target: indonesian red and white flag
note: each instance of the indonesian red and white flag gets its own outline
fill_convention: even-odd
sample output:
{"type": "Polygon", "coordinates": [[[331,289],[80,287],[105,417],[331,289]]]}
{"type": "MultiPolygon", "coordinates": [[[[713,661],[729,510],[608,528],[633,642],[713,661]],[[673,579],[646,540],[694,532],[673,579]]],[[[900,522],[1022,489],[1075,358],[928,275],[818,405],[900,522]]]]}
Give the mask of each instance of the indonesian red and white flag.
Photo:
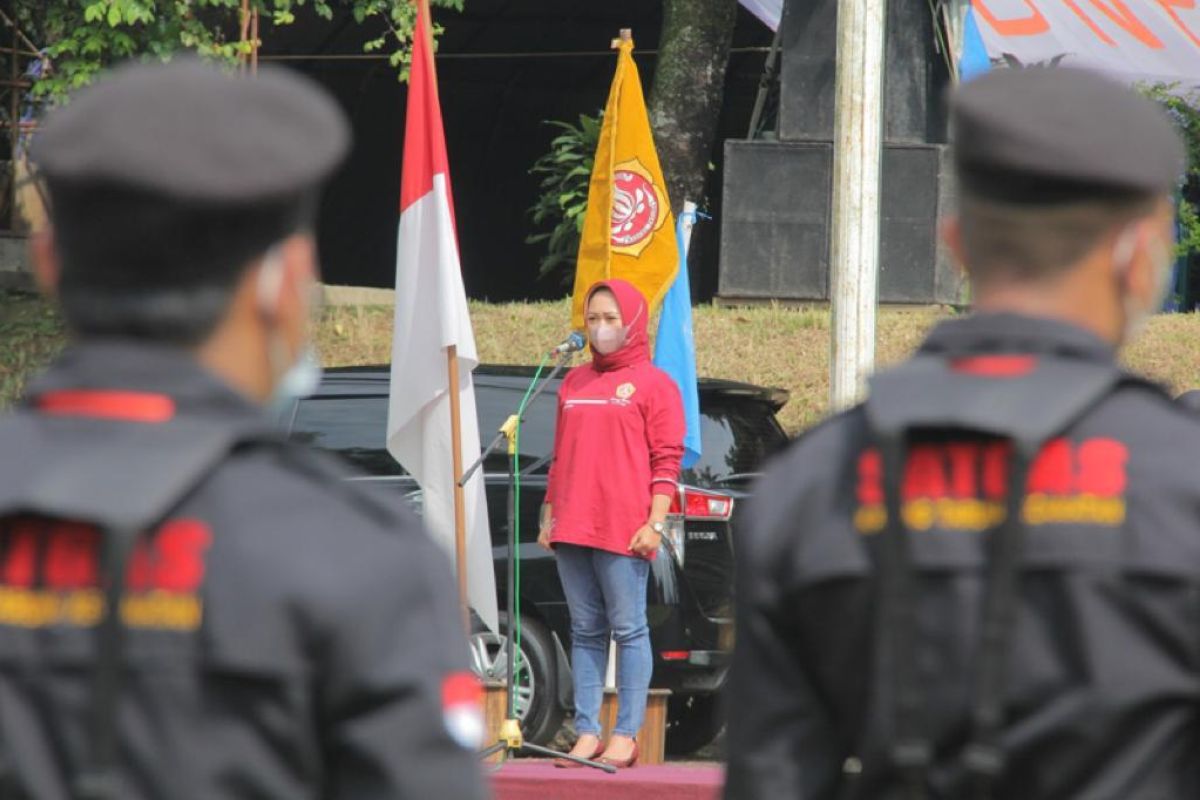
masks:
{"type": "MultiPolygon", "coordinates": [[[[396,291],[387,434],[388,451],[420,484],[425,525],[453,559],[455,552],[454,472],[452,464],[451,413],[447,349],[457,346],[461,427],[462,465],[467,468],[481,453],[472,374],[478,359],[462,278],[441,113],[426,18],[427,6],[422,2],[414,34],[402,166],[400,214],[397,248],[396,291]]],[[[489,628],[497,630],[497,612],[491,543],[482,471],[476,472],[465,488],[468,602],[489,628]]]]}

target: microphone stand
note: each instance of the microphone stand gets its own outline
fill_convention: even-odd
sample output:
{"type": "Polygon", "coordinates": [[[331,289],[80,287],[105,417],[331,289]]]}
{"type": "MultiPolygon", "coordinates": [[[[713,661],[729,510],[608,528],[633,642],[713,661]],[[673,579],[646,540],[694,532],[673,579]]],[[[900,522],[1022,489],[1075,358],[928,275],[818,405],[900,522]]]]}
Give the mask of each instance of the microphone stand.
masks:
{"type": "MultiPolygon", "coordinates": [[[[515,509],[516,477],[512,456],[516,453],[516,439],[518,427],[524,421],[524,413],[517,413],[507,418],[492,441],[458,482],[463,486],[502,443],[507,440],[508,467],[507,515],[508,519],[507,548],[507,624],[506,638],[507,660],[505,682],[506,717],[502,724],[498,741],[479,753],[481,760],[503,752],[502,762],[522,751],[554,758],[562,758],[583,766],[599,769],[608,773],[616,773],[615,767],[551,749],[525,741],[516,712],[514,698],[517,648],[513,634],[516,625],[515,612],[515,565],[518,557],[516,537],[517,525],[515,509]]],[[[572,350],[561,354],[558,361],[549,374],[544,377],[525,403],[526,410],[571,360],[572,350]]]]}
{"type": "MultiPolygon", "coordinates": [[[[501,425],[495,437],[484,450],[479,458],[468,468],[459,481],[459,486],[464,486],[481,467],[487,458],[507,439],[510,443],[510,455],[515,447],[515,438],[517,426],[524,422],[524,416],[519,417],[514,413],[501,425]]],[[[573,352],[569,351],[560,354],[559,359],[549,374],[542,378],[541,382],[529,398],[526,404],[527,409],[534,401],[544,391],[546,387],[562,370],[570,360],[573,352]]]]}

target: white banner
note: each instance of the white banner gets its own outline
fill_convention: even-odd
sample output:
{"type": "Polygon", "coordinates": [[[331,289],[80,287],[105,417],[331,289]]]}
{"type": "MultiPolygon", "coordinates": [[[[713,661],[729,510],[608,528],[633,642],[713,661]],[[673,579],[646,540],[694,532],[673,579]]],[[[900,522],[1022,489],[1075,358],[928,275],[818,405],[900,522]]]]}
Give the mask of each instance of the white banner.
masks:
{"type": "Polygon", "coordinates": [[[741,5],[749,11],[773,31],[778,30],[782,14],[784,0],[740,0],[741,5]]]}
{"type": "Polygon", "coordinates": [[[978,26],[993,64],[1012,56],[1024,65],[1057,62],[1103,71],[1128,82],[1179,83],[1183,89],[1200,86],[1200,7],[1195,0],[971,0],[978,26]]]}

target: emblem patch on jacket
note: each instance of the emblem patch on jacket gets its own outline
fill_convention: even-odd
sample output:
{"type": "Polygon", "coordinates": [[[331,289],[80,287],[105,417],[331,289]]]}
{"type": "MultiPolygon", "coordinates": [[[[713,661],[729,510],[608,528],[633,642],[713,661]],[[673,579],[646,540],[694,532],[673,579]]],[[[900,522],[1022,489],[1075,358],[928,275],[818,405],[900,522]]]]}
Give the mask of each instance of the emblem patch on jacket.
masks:
{"type": "Polygon", "coordinates": [[[622,400],[628,400],[636,391],[636,387],[634,384],[627,382],[618,386],[615,393],[617,397],[622,400]]]}
{"type": "Polygon", "coordinates": [[[472,750],[482,746],[486,734],[484,717],[482,707],[483,697],[482,688],[478,678],[471,672],[457,672],[449,675],[442,682],[443,721],[447,731],[455,742],[465,749],[472,750]]]}
{"type": "MultiPolygon", "coordinates": [[[[901,491],[902,511],[908,530],[984,531],[1004,520],[1011,446],[1005,442],[951,442],[913,446],[908,455],[901,491]]],[[[1081,524],[1115,527],[1125,522],[1128,450],[1123,442],[1106,438],[1094,438],[1076,442],[1063,438],[1048,441],[1030,467],[1022,517],[1028,525],[1081,524]]],[[[881,455],[875,448],[861,453],[857,467],[855,529],[865,534],[882,532],[886,524],[881,455]]]]}
{"type": "MultiPolygon", "coordinates": [[[[105,616],[105,601],[101,577],[101,536],[95,528],[77,523],[17,520],[0,529],[3,556],[0,560],[0,624],[25,628],[39,628],[57,625],[92,627],[105,616]]],[[[120,609],[123,623],[131,628],[183,631],[197,630],[203,618],[203,602],[199,593],[205,574],[205,557],[213,536],[207,524],[195,519],[177,519],[164,524],[154,535],[141,538],[133,551],[126,578],[126,590],[120,609]]]]}

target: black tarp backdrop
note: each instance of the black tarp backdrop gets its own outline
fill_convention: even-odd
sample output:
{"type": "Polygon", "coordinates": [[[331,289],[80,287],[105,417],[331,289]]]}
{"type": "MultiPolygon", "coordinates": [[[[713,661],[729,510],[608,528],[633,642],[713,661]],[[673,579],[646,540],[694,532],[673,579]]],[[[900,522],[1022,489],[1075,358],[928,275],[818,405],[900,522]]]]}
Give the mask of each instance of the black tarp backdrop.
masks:
{"type": "MultiPolygon", "coordinates": [[[[632,27],[638,48],[634,53],[647,94],[652,82],[657,48],[661,25],[661,4],[645,0],[466,0],[464,12],[435,11],[435,17],[446,29],[439,46],[437,66],[466,289],[471,298],[499,301],[559,297],[567,292],[555,278],[537,279],[538,247],[524,243],[532,229],[527,211],[537,197],[537,180],[527,170],[546,151],[556,131],[543,120],[576,120],[580,112],[593,114],[604,106],[616,60],[607,45],[621,27],[632,27]]],[[[362,43],[376,34],[376,27],[358,25],[343,11],[330,23],[301,12],[294,26],[263,28],[263,57],[286,56],[286,64],[316,78],[336,95],[352,120],[356,142],[350,158],[331,183],[322,206],[319,227],[325,281],[335,284],[391,287],[393,280],[406,89],[386,60],[324,60],[299,56],[362,55],[362,43]]],[[[745,137],[765,56],[754,50],[732,54],[706,198],[709,211],[719,213],[722,140],[745,137]]],[[[706,222],[695,231],[691,261],[693,296],[704,301],[716,292],[719,225],[706,222]]],[[[772,33],[748,13],[739,11],[734,48],[767,48],[772,33]]]]}

